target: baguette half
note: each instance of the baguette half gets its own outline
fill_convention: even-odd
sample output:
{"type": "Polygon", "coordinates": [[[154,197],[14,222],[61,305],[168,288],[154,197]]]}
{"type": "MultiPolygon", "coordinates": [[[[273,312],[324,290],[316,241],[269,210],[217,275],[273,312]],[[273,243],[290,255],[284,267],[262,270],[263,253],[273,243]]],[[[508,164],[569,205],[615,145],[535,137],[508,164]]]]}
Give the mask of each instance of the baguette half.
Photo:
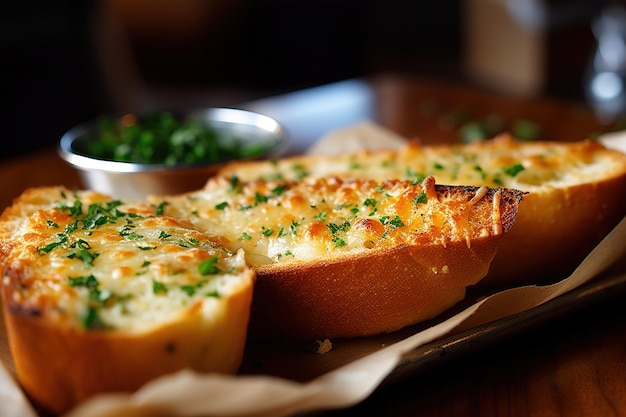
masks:
{"type": "Polygon", "coordinates": [[[434,177],[428,177],[421,182],[397,180],[346,180],[331,177],[306,179],[302,181],[266,180],[240,181],[232,177],[215,177],[210,180],[204,189],[184,195],[153,197],[153,204],[163,206],[167,215],[191,220],[199,230],[209,230],[226,238],[232,251],[242,249],[257,276],[251,316],[250,337],[314,339],[366,336],[388,332],[437,316],[464,298],[467,288],[484,277],[504,235],[514,223],[523,193],[515,190],[483,187],[436,186],[434,177]]]}
{"type": "Polygon", "coordinates": [[[151,379],[186,368],[202,372],[235,373],[239,368],[245,346],[255,272],[248,268],[242,253],[228,251],[221,239],[195,229],[187,222],[158,214],[159,208],[148,204],[126,203],[90,191],[72,191],[58,187],[27,189],[0,217],[0,262],[2,273],[2,302],[10,349],[19,381],[27,394],[38,406],[49,412],[60,414],[95,394],[116,391],[134,391],[151,379]]]}
{"type": "Polygon", "coordinates": [[[298,156],[272,161],[228,164],[219,174],[236,177],[242,180],[277,178],[296,179],[335,176],[343,178],[366,178],[379,181],[393,178],[414,179],[434,175],[440,184],[503,187],[517,189],[528,193],[521,206],[514,226],[504,239],[487,275],[480,285],[503,287],[524,284],[541,284],[565,278],[626,214],[626,155],[607,148],[593,140],[575,142],[517,141],[506,133],[491,140],[467,144],[427,145],[411,142],[399,150],[384,150],[353,152],[327,156],[298,156]]]}

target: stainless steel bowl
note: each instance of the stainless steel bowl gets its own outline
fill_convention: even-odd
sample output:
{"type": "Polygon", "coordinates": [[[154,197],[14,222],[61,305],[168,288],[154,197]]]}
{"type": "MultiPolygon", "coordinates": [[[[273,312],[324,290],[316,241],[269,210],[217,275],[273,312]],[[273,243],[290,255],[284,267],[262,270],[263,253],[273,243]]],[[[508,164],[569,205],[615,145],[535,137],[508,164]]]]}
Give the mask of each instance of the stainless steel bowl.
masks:
{"type": "MultiPolygon", "coordinates": [[[[113,196],[117,198],[139,200],[149,195],[159,195],[176,194],[200,189],[206,182],[226,161],[202,164],[169,166],[165,164],[153,164],[122,162],[96,158],[87,154],[85,150],[87,142],[94,140],[97,136],[98,125],[95,120],[75,127],[64,134],[59,143],[58,152],[62,159],[77,169],[83,185],[87,188],[113,196]]],[[[225,137],[236,137],[242,146],[253,145],[262,145],[266,151],[256,159],[267,159],[278,158],[287,152],[290,142],[284,128],[276,121],[268,116],[245,110],[226,108],[210,108],[189,111],[184,115],[184,119],[198,121],[220,133],[225,137]]]]}

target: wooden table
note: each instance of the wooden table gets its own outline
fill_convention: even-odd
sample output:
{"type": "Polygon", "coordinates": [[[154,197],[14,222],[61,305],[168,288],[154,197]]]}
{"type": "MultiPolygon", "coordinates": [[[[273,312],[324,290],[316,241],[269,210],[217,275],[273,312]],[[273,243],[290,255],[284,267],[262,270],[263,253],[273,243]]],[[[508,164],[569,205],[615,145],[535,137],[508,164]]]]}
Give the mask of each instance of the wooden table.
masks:
{"type": "MultiPolygon", "coordinates": [[[[568,416],[626,416],[626,309],[622,300],[626,291],[616,289],[613,294],[609,291],[601,300],[583,304],[565,314],[553,317],[475,350],[435,365],[381,388],[363,402],[349,409],[315,413],[321,416],[568,416]]],[[[484,119],[496,115],[507,125],[520,118],[537,123],[541,128],[541,139],[580,140],[604,128],[591,111],[578,104],[547,100],[511,98],[458,86],[389,75],[365,80],[353,80],[242,104],[246,108],[260,111],[276,118],[283,123],[296,142],[292,153],[301,152],[313,141],[328,131],[366,119],[375,121],[407,137],[418,137],[426,142],[457,141],[460,124],[484,119]]],[[[0,166],[0,206],[4,207],[26,187],[55,184],[80,186],[79,177],[57,157],[54,148],[25,157],[5,162],[0,166]]]]}

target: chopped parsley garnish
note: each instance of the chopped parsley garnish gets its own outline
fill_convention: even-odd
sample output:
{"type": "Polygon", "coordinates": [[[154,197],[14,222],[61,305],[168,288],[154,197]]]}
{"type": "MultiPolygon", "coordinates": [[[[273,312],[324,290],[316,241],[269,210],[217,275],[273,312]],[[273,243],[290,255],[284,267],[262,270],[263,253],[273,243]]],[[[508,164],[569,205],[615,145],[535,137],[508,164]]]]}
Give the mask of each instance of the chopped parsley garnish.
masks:
{"type": "Polygon", "coordinates": [[[517,163],[510,166],[503,168],[504,172],[508,175],[514,178],[517,174],[525,169],[523,165],[521,163],[517,163]]]}
{"type": "Polygon", "coordinates": [[[377,200],[375,199],[369,198],[365,200],[363,204],[364,206],[368,206],[373,208],[376,206],[377,202],[377,200]]]}
{"type": "Polygon", "coordinates": [[[89,276],[69,277],[68,279],[69,285],[74,287],[78,286],[82,286],[86,287],[90,289],[97,289],[99,283],[94,275],[87,275],[89,276]]]}
{"type": "Polygon", "coordinates": [[[169,202],[163,201],[156,207],[155,214],[158,215],[163,215],[166,204],[167,206],[169,202]]]}
{"type": "Polygon", "coordinates": [[[413,203],[417,205],[418,204],[423,204],[427,203],[428,200],[425,192],[421,192],[413,199],[413,203]]]}
{"type": "Polygon", "coordinates": [[[229,182],[229,192],[234,192],[239,190],[240,189],[239,184],[239,179],[237,175],[234,174],[230,177],[229,182]]]}
{"type": "Polygon", "coordinates": [[[77,258],[81,259],[84,263],[86,267],[92,267],[94,260],[100,255],[97,253],[93,253],[89,251],[90,247],[89,243],[81,239],[74,242],[68,246],[74,250],[61,255],[71,259],[77,258]]]}
{"type": "Polygon", "coordinates": [[[196,119],[189,119],[170,111],[154,111],[141,114],[127,114],[120,118],[100,116],[98,120],[97,139],[89,143],[85,150],[86,153],[97,158],[123,162],[130,162],[167,165],[211,163],[229,160],[262,156],[269,146],[261,143],[241,141],[237,132],[224,130],[204,123],[196,119]]]}
{"type": "Polygon", "coordinates": [[[350,222],[346,221],[345,222],[341,224],[329,223],[327,225],[331,231],[332,234],[336,234],[338,232],[343,232],[347,230],[350,226],[350,222]]]}
{"type": "Polygon", "coordinates": [[[212,256],[212,257],[203,262],[199,265],[199,272],[203,275],[211,275],[218,274],[220,271],[216,264],[218,260],[217,256],[212,256]]]}
{"type": "Polygon", "coordinates": [[[125,228],[121,230],[119,234],[129,240],[136,240],[143,239],[145,236],[142,235],[133,231],[128,228],[125,228]]]}
{"type": "Polygon", "coordinates": [[[155,280],[153,280],[153,293],[156,294],[163,294],[167,293],[167,289],[165,285],[155,280]]]}
{"type": "Polygon", "coordinates": [[[118,302],[122,302],[130,298],[130,295],[124,296],[119,296],[108,290],[104,290],[100,289],[100,285],[97,279],[94,275],[86,275],[88,276],[68,277],[68,282],[71,287],[85,287],[88,291],[88,305],[82,319],[82,325],[87,329],[99,329],[108,327],[102,321],[99,315],[99,311],[103,308],[107,308],[112,306],[118,302]]]}
{"type": "Polygon", "coordinates": [[[394,218],[389,221],[389,224],[393,226],[394,228],[398,228],[404,226],[404,224],[400,218],[400,217],[396,215],[394,218]]]}
{"type": "Polygon", "coordinates": [[[294,170],[295,178],[298,180],[300,180],[307,176],[308,174],[303,164],[295,164],[292,166],[293,172],[294,170]]]}
{"type": "Polygon", "coordinates": [[[267,202],[269,198],[257,192],[255,192],[255,196],[254,197],[255,201],[255,205],[256,205],[267,202]]]}
{"type": "Polygon", "coordinates": [[[228,202],[225,201],[215,205],[215,209],[220,210],[224,210],[227,206],[228,208],[228,202]]]}
{"type": "Polygon", "coordinates": [[[480,165],[476,165],[472,168],[476,171],[480,173],[482,179],[484,180],[486,178],[486,174],[482,167],[480,165]]]}
{"type": "Polygon", "coordinates": [[[282,184],[278,185],[272,189],[272,194],[276,196],[280,196],[281,195],[286,191],[288,190],[288,187],[286,185],[282,184]]]}
{"type": "Polygon", "coordinates": [[[321,212],[314,216],[314,219],[317,220],[324,221],[327,215],[327,213],[325,212],[321,212]]]}
{"type": "Polygon", "coordinates": [[[301,224],[292,219],[292,221],[290,225],[290,230],[293,236],[294,234],[294,237],[297,233],[297,227],[301,224]]]}
{"type": "Polygon", "coordinates": [[[203,280],[196,283],[197,284],[187,285],[183,285],[180,287],[182,291],[186,293],[189,297],[193,296],[201,287],[205,285],[207,281],[203,280]]]}

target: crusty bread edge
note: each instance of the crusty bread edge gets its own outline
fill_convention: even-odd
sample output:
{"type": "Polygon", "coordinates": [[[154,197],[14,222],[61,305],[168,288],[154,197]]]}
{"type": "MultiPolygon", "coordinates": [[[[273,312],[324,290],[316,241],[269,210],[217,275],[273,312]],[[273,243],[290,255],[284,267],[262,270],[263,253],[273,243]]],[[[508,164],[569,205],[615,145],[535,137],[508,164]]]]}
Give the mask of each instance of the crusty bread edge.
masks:
{"type": "Polygon", "coordinates": [[[526,195],[520,205],[515,224],[503,239],[486,277],[480,282],[481,286],[505,288],[521,285],[550,283],[565,278],[576,268],[593,249],[626,215],[626,199],[622,194],[626,189],[626,170],[602,181],[580,184],[560,189],[555,188],[545,191],[533,191],[526,195]]]}
{"type": "Polygon", "coordinates": [[[466,287],[477,283],[487,272],[490,263],[497,250],[501,235],[473,240],[470,248],[463,242],[454,242],[444,247],[439,245],[425,246],[407,246],[331,262],[322,262],[290,268],[258,268],[255,292],[252,308],[249,338],[253,339],[274,338],[317,339],[350,338],[391,332],[412,324],[432,318],[453,306],[465,297],[466,287]]]}
{"type": "Polygon", "coordinates": [[[202,372],[236,373],[241,363],[247,338],[247,330],[253,291],[254,271],[247,270],[239,286],[231,295],[219,300],[224,304],[218,317],[205,317],[199,304],[188,310],[176,320],[142,332],[102,331],[83,331],[74,326],[61,324],[11,301],[12,293],[10,286],[5,286],[2,292],[2,306],[12,358],[19,381],[29,397],[35,404],[48,412],[61,414],[94,394],[109,392],[132,392],[152,379],[187,368],[202,372]]]}

